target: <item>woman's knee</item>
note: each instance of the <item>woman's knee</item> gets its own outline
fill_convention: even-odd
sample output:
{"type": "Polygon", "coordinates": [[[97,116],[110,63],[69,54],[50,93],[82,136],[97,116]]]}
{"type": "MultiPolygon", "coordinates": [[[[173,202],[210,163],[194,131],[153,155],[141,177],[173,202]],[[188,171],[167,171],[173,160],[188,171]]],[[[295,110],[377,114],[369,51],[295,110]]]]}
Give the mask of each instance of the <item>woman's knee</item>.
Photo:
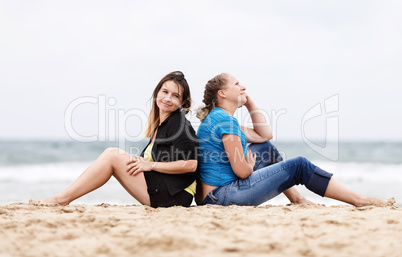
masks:
{"type": "Polygon", "coordinates": [[[269,150],[274,145],[268,141],[260,143],[250,143],[248,147],[248,148],[254,152],[265,152],[269,150]]]}
{"type": "Polygon", "coordinates": [[[274,155],[273,157],[277,158],[280,155],[277,149],[270,141],[265,141],[267,142],[257,143],[253,143],[249,144],[248,148],[254,153],[258,153],[262,155],[266,154],[267,155],[272,156],[270,155],[274,155]]]}
{"type": "Polygon", "coordinates": [[[283,161],[283,159],[281,155],[275,145],[269,141],[265,141],[267,142],[261,143],[264,150],[265,151],[269,154],[270,157],[272,162],[274,163],[278,162],[283,161]]]}
{"type": "Polygon", "coordinates": [[[311,166],[312,164],[308,159],[302,156],[299,156],[293,159],[300,165],[303,166],[311,166]]]}
{"type": "Polygon", "coordinates": [[[105,163],[105,165],[109,165],[114,169],[120,166],[122,162],[123,163],[127,163],[129,160],[130,159],[128,154],[123,150],[119,148],[114,147],[110,147],[106,149],[105,149],[101,156],[101,157],[105,163]]]}
{"type": "Polygon", "coordinates": [[[116,151],[117,153],[118,148],[114,147],[109,147],[104,150],[103,155],[113,155],[116,151]]]}
{"type": "Polygon", "coordinates": [[[127,153],[123,150],[119,148],[115,147],[110,147],[106,149],[105,149],[102,155],[105,158],[109,158],[107,159],[113,160],[117,158],[126,154],[127,153]]]}

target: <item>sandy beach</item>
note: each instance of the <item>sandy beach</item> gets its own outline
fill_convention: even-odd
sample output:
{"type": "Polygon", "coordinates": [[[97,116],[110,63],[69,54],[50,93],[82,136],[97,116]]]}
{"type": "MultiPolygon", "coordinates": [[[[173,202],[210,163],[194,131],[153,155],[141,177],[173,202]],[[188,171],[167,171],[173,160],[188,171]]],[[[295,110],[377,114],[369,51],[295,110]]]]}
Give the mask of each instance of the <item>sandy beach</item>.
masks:
{"type": "Polygon", "coordinates": [[[120,206],[106,204],[96,205],[42,206],[25,203],[17,203],[6,205],[0,205],[0,256],[134,256],[319,256],[402,256],[402,209],[398,207],[365,207],[357,208],[349,206],[274,206],[252,207],[228,206],[230,207],[210,206],[160,208],[156,209],[140,205],[120,206]]]}

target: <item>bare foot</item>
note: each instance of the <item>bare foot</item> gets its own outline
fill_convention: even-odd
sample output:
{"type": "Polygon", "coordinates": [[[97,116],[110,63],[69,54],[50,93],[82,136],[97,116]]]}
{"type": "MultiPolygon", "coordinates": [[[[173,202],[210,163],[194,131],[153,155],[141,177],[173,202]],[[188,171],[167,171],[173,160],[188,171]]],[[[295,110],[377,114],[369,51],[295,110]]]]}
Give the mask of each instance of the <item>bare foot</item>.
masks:
{"type": "MultiPolygon", "coordinates": [[[[36,204],[43,205],[48,205],[52,206],[55,205],[59,205],[64,206],[70,204],[67,202],[60,201],[59,197],[55,196],[49,197],[41,200],[39,201],[34,201],[38,203],[36,204]]],[[[30,202],[31,204],[31,201],[30,202]]]]}
{"type": "Polygon", "coordinates": [[[309,200],[304,197],[300,198],[296,200],[291,202],[292,205],[300,205],[304,204],[309,205],[317,205],[317,204],[309,200]]]}
{"type": "Polygon", "coordinates": [[[360,199],[355,205],[356,207],[371,206],[381,207],[392,206],[396,201],[394,197],[390,198],[391,199],[384,200],[376,198],[370,197],[368,197],[364,199],[360,199]]]}
{"type": "Polygon", "coordinates": [[[58,205],[58,204],[42,202],[38,200],[34,200],[30,199],[28,203],[31,205],[36,206],[54,206],[58,205]]]}

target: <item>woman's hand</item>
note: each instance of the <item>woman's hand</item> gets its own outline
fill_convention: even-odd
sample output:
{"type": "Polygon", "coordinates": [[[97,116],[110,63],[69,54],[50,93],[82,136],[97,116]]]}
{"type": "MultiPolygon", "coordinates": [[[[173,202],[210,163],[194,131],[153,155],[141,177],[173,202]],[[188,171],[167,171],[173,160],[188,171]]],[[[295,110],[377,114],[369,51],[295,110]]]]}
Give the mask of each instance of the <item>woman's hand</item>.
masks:
{"type": "Polygon", "coordinates": [[[248,93],[246,92],[244,92],[246,100],[246,103],[244,105],[248,110],[249,108],[253,103],[253,102],[248,93]]]}
{"type": "Polygon", "coordinates": [[[244,126],[240,126],[245,135],[248,143],[260,143],[265,142],[272,139],[272,132],[267,122],[265,117],[248,94],[245,92],[246,97],[247,101],[244,105],[247,109],[250,115],[252,120],[253,125],[252,129],[244,126]]]}
{"type": "Polygon", "coordinates": [[[252,169],[254,168],[256,160],[256,154],[251,151],[252,150],[247,150],[246,162],[252,167],[252,169]]]}
{"type": "Polygon", "coordinates": [[[150,162],[145,159],[142,157],[133,157],[127,164],[127,171],[129,174],[134,176],[140,173],[140,172],[149,171],[153,169],[153,167],[157,164],[154,162],[150,162]]]}

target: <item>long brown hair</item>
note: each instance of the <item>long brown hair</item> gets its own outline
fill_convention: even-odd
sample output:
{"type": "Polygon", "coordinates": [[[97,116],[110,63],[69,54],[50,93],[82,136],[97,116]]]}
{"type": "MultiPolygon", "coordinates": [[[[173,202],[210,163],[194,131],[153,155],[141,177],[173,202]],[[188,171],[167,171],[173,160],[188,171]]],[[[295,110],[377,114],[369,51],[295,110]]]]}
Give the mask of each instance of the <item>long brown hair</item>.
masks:
{"type": "Polygon", "coordinates": [[[228,79],[228,75],[227,73],[223,73],[214,77],[208,81],[205,87],[204,93],[203,102],[206,105],[203,107],[199,107],[196,112],[196,117],[203,121],[211,110],[216,107],[217,101],[217,97],[218,91],[227,87],[228,79]]]}
{"type": "Polygon", "coordinates": [[[181,71],[174,71],[164,76],[157,85],[153,92],[151,99],[152,101],[152,105],[149,117],[148,118],[147,125],[144,133],[146,137],[151,137],[155,130],[158,126],[160,122],[159,112],[159,108],[156,102],[157,95],[161,88],[163,84],[167,81],[172,81],[182,88],[182,105],[179,107],[184,114],[188,113],[191,107],[191,96],[189,87],[184,75],[181,71]]]}

